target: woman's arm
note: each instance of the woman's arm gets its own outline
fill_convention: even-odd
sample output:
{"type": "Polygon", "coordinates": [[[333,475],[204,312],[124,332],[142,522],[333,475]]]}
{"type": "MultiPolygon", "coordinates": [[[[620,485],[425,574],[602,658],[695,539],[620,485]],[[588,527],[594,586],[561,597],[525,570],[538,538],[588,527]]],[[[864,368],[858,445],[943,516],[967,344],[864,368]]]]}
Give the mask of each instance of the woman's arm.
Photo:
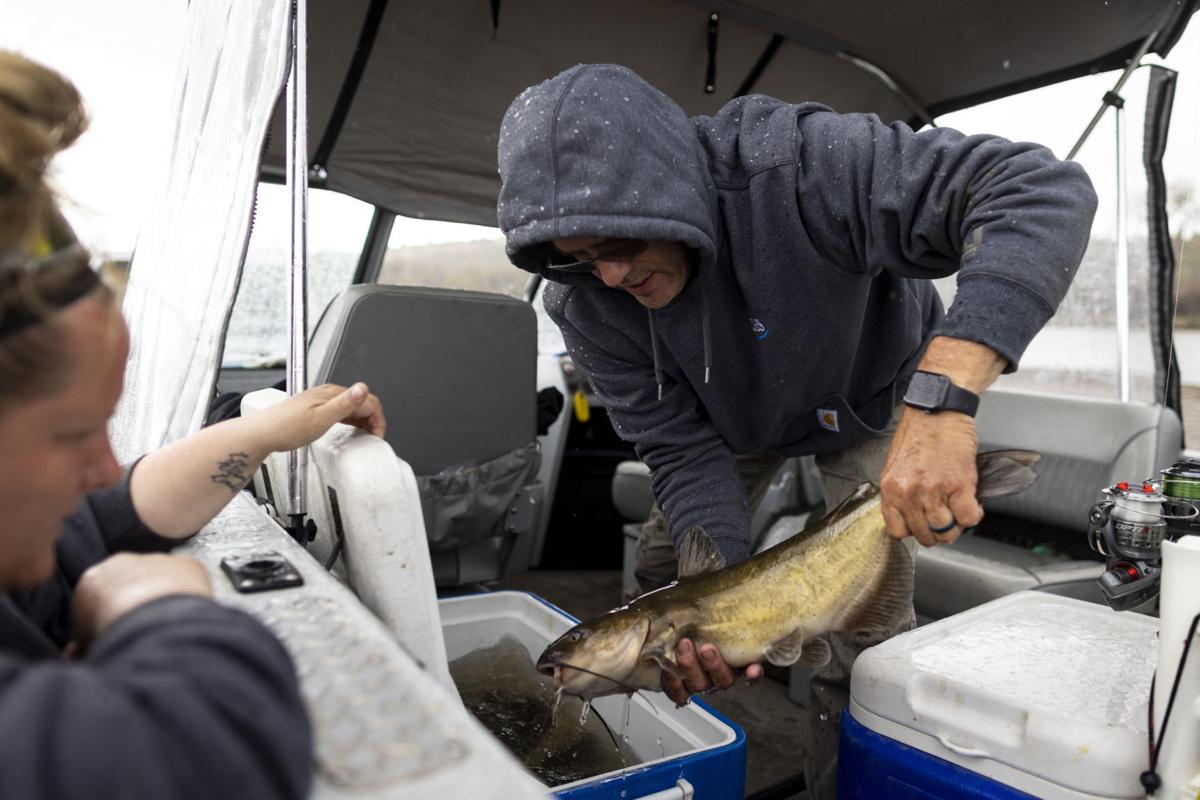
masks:
{"type": "Polygon", "coordinates": [[[382,437],[387,427],[380,402],[362,382],[347,388],[331,384],[315,387],[258,413],[218,423],[143,457],[130,477],[130,490],[134,508],[144,524],[157,533],[170,538],[185,538],[210,521],[251,479],[254,472],[270,453],[294,449],[315,441],[339,420],[382,437]]]}

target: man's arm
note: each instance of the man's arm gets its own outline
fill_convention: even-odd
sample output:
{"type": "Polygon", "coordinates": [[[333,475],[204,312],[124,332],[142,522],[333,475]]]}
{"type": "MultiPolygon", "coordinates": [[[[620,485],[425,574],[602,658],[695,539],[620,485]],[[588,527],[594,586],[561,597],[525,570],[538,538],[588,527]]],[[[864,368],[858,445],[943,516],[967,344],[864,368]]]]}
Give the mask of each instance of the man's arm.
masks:
{"type": "MultiPolygon", "coordinates": [[[[801,163],[798,191],[812,233],[838,263],[870,275],[883,269],[908,278],[929,279],[957,273],[957,294],[943,321],[935,328],[919,369],[948,375],[955,384],[980,393],[1003,372],[1014,371],[1025,348],[1062,302],[1086,249],[1097,200],[1088,177],[1078,164],[1057,160],[1047,148],[988,136],[966,136],[946,128],[915,133],[903,124],[884,125],[874,116],[821,113],[805,115],[800,121],[801,163]]],[[[880,485],[888,531],[896,537],[912,534],[924,545],[950,541],[983,516],[975,496],[977,440],[973,418],[954,412],[925,413],[906,407],[899,424],[880,485]],[[941,535],[932,531],[954,522],[956,526],[941,535]]]]}
{"type": "Polygon", "coordinates": [[[348,389],[331,384],[316,387],[250,416],[223,421],[147,455],[138,464],[129,481],[133,506],[147,527],[164,536],[177,539],[191,535],[210,520],[251,480],[254,472],[270,453],[294,449],[316,440],[339,420],[382,436],[387,429],[379,399],[370,394],[365,384],[358,383],[348,389]]]}

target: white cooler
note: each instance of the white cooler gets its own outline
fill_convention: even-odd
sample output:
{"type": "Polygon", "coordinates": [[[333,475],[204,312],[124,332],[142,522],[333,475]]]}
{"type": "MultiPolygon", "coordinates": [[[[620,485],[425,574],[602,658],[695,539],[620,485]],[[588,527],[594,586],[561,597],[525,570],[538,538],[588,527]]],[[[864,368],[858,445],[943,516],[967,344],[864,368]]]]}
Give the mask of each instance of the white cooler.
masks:
{"type": "Polygon", "coordinates": [[[849,716],[844,720],[839,775],[839,797],[1008,798],[1030,795],[1048,800],[1145,797],[1138,776],[1147,766],[1147,713],[1151,681],[1157,661],[1157,619],[1134,613],[1117,613],[1103,606],[1036,592],[1021,591],[894,638],[863,653],[853,668],[849,716]]]}

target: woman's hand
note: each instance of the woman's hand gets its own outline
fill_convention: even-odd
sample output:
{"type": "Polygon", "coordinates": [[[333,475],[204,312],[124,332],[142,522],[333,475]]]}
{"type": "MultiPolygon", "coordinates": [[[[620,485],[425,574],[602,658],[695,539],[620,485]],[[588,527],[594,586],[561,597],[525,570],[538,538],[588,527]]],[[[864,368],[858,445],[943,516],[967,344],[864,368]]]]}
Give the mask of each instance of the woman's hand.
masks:
{"type": "Polygon", "coordinates": [[[307,445],[319,438],[337,422],[348,424],[383,438],[386,431],[386,420],[379,398],[370,393],[366,383],[358,382],[347,388],[332,383],[311,388],[295,396],[246,417],[247,423],[254,428],[255,438],[264,444],[268,452],[287,451],[307,445]]]}

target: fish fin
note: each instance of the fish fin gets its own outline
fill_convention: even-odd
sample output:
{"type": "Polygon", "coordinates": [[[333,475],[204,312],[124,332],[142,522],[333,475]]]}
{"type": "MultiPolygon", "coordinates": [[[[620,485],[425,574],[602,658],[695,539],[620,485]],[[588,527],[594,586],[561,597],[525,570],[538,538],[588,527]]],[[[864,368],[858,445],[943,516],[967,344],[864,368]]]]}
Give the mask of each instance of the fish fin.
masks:
{"type": "Polygon", "coordinates": [[[980,501],[1016,494],[1032,486],[1039,476],[1031,467],[1040,460],[1041,455],[1035,451],[1010,449],[985,452],[978,455],[976,461],[978,475],[977,497],[980,501]]]}
{"type": "Polygon", "coordinates": [[[822,520],[823,525],[828,526],[857,507],[860,501],[873,496],[878,493],[877,487],[870,482],[860,482],[852,493],[848,496],[831,511],[825,514],[822,520]]]}
{"type": "Polygon", "coordinates": [[[654,662],[664,671],[680,678],[681,673],[674,659],[675,647],[678,639],[674,625],[668,623],[656,629],[651,622],[638,658],[642,662],[654,662]]]}
{"type": "Polygon", "coordinates": [[[764,651],[764,656],[767,661],[776,666],[790,666],[798,661],[806,648],[802,629],[797,629],[777,640],[770,643],[764,651]]]}
{"type": "Polygon", "coordinates": [[[666,652],[661,645],[650,649],[644,650],[641,655],[642,661],[654,661],[664,671],[669,673],[677,678],[682,678],[682,674],[673,659],[666,652]]]}
{"type": "Polygon", "coordinates": [[[796,665],[815,669],[827,665],[832,659],[831,647],[828,642],[820,638],[814,638],[805,643],[799,659],[796,665]]]}
{"type": "Polygon", "coordinates": [[[853,601],[845,622],[838,629],[877,632],[885,632],[894,628],[898,619],[906,612],[911,613],[912,605],[914,569],[913,558],[906,544],[902,541],[888,536],[887,560],[874,591],[862,594],[853,601]]]}
{"type": "Polygon", "coordinates": [[[691,526],[684,534],[680,542],[678,554],[678,573],[681,578],[691,577],[719,570],[726,566],[726,561],[714,542],[700,526],[691,526]]]}

